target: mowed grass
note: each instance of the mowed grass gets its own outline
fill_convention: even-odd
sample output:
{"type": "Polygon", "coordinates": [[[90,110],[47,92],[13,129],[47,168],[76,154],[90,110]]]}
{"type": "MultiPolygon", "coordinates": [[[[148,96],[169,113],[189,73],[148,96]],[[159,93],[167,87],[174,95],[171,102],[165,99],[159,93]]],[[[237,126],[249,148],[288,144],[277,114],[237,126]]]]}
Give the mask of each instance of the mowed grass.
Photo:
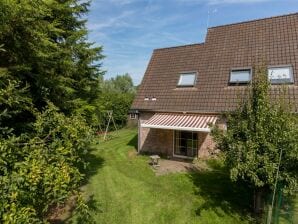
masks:
{"type": "Polygon", "coordinates": [[[248,190],[245,186],[239,186],[231,183],[227,174],[221,170],[199,172],[169,174],[161,176],[156,176],[151,168],[148,164],[149,158],[145,156],[136,155],[137,135],[137,130],[125,129],[113,134],[114,138],[105,142],[101,141],[95,146],[92,157],[90,157],[91,168],[88,174],[88,182],[83,189],[90,197],[89,205],[93,216],[97,223],[106,224],[163,224],[167,223],[176,224],[188,223],[217,224],[227,223],[232,224],[249,223],[251,219],[247,211],[250,205],[250,198],[248,190]]]}
{"type": "Polygon", "coordinates": [[[295,196],[297,197],[285,198],[285,202],[283,202],[287,205],[282,206],[280,210],[277,214],[274,213],[272,218],[273,220],[277,220],[279,221],[275,223],[284,224],[297,224],[298,222],[298,195],[295,196]]]}

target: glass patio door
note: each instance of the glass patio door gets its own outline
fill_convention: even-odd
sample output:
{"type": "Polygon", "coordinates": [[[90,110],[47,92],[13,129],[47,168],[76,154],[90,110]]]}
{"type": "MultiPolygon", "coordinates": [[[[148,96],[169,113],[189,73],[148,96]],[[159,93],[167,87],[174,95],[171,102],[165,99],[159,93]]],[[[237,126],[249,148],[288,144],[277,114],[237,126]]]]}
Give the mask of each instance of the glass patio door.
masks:
{"type": "Polygon", "coordinates": [[[178,156],[189,157],[195,157],[197,156],[198,144],[198,136],[197,132],[185,131],[175,131],[174,148],[174,155],[178,156]]]}

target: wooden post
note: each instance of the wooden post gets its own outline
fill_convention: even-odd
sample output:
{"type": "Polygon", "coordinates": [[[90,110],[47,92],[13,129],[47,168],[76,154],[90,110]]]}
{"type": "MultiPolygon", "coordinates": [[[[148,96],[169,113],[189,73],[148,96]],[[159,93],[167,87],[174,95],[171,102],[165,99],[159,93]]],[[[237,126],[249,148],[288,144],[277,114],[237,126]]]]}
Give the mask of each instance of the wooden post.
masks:
{"type": "Polygon", "coordinates": [[[111,115],[109,110],[108,113],[109,118],[107,126],[105,132],[104,136],[104,140],[106,140],[106,138],[109,126],[111,119],[111,115]]]}

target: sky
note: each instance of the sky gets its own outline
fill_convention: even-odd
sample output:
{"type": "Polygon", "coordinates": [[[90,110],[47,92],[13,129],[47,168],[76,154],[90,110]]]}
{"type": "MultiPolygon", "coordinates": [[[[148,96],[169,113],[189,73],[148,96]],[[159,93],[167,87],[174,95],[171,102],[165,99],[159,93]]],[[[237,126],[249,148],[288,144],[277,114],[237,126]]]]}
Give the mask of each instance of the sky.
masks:
{"type": "Polygon", "coordinates": [[[298,0],[95,0],[91,3],[87,26],[89,32],[88,38],[96,46],[103,46],[103,53],[105,57],[102,62],[102,67],[106,72],[105,77],[106,79],[127,73],[131,75],[135,85],[140,84],[150,58],[154,49],[175,46],[204,42],[208,27],[240,22],[250,20],[280,15],[298,12],[298,0]]]}

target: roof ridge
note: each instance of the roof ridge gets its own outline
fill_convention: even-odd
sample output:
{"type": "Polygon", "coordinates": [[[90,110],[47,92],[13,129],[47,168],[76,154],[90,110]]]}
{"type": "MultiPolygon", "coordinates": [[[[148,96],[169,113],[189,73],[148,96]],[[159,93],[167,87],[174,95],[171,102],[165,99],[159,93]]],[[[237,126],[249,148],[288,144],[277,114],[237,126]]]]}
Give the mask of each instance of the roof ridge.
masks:
{"type": "Polygon", "coordinates": [[[281,17],[285,17],[289,16],[298,15],[298,12],[294,12],[296,13],[292,13],[280,15],[274,16],[263,18],[254,19],[245,21],[232,23],[228,24],[221,25],[209,27],[208,30],[211,29],[221,27],[230,26],[243,24],[248,23],[260,21],[265,20],[273,19],[281,17]]]}
{"type": "Polygon", "coordinates": [[[177,48],[188,47],[198,45],[202,45],[206,43],[203,42],[201,43],[197,43],[182,45],[169,47],[159,48],[154,49],[154,51],[159,50],[163,50],[177,48]]]}

